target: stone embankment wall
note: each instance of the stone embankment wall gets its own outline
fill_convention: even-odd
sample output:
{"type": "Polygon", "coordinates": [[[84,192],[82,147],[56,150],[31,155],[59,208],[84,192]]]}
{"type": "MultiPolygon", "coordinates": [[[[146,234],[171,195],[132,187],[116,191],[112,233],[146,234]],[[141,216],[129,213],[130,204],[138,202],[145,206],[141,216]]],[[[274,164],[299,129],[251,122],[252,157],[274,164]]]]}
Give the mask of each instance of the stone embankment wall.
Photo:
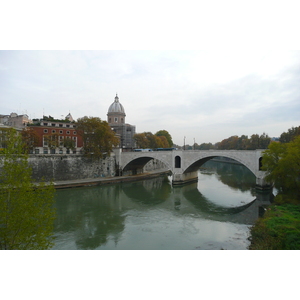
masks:
{"type": "MultiPolygon", "coordinates": [[[[76,155],[29,155],[28,161],[32,169],[32,177],[34,181],[38,182],[42,180],[49,181],[51,180],[56,181],[83,179],[106,177],[114,177],[117,173],[115,159],[114,155],[111,156],[104,159],[94,160],[88,159],[82,156],[76,155]]],[[[158,169],[164,169],[165,165],[160,162],[152,159],[144,168],[143,171],[146,172],[158,169]]],[[[0,160],[0,172],[3,165],[1,165],[2,160],[0,160]]],[[[122,175],[131,175],[131,170],[126,174],[122,175]]]]}
{"type": "Polygon", "coordinates": [[[92,178],[107,177],[111,177],[115,176],[115,161],[114,157],[108,157],[104,159],[94,160],[88,159],[82,156],[64,155],[31,155],[28,160],[28,161],[32,168],[33,174],[32,173],[33,180],[40,181],[43,177],[45,181],[51,180],[58,181],[80,179],[92,178]]]}

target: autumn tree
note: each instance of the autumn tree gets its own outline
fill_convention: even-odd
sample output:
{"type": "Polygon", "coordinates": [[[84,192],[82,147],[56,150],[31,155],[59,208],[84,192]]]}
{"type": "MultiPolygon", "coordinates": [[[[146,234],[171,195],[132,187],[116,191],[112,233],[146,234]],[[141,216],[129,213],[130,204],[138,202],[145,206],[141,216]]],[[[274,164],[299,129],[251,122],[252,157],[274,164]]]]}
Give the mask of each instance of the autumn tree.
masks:
{"type": "Polygon", "coordinates": [[[39,138],[36,132],[30,127],[26,127],[28,128],[23,129],[21,133],[22,140],[24,145],[24,149],[25,153],[28,153],[33,152],[34,148],[38,146],[39,140],[39,138]]]}
{"type": "Polygon", "coordinates": [[[146,133],[138,133],[134,135],[134,139],[136,143],[137,148],[145,149],[150,147],[147,146],[149,145],[148,140],[145,134],[146,133]]]}
{"type": "Polygon", "coordinates": [[[8,136],[7,145],[2,156],[2,168],[0,176],[0,249],[7,250],[20,249],[18,250],[33,249],[37,250],[50,248],[53,244],[53,224],[55,216],[54,203],[54,188],[52,184],[41,183],[36,185],[32,182],[31,175],[32,171],[28,163],[27,155],[22,153],[24,145],[20,136],[14,129],[10,129],[8,136]]]}
{"type": "Polygon", "coordinates": [[[138,148],[146,149],[147,148],[153,149],[158,148],[168,148],[173,146],[172,138],[171,137],[169,133],[165,130],[160,130],[162,131],[158,131],[154,136],[154,134],[150,132],[146,132],[135,134],[134,137],[137,147],[138,148]]]}
{"type": "Polygon", "coordinates": [[[172,138],[169,132],[165,130],[161,130],[155,133],[155,135],[159,137],[164,136],[166,139],[168,143],[167,147],[164,148],[168,148],[173,146],[173,144],[172,138]]]}
{"type": "Polygon", "coordinates": [[[78,132],[83,138],[83,151],[85,156],[96,158],[102,158],[104,153],[109,155],[112,151],[113,146],[117,146],[119,144],[119,140],[106,121],[102,121],[99,117],[88,117],[86,116],[77,120],[77,126],[78,132]]]}

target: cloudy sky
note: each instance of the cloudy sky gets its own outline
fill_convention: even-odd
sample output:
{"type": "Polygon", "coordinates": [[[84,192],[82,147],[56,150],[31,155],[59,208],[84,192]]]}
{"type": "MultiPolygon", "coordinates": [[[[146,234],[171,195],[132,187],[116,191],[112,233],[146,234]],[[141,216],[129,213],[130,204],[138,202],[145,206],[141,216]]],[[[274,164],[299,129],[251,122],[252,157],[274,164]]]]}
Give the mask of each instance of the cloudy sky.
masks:
{"type": "Polygon", "coordinates": [[[168,130],[176,144],[183,145],[184,139],[187,144],[210,142],[215,143],[233,135],[248,135],[266,133],[275,138],[293,126],[300,126],[300,50],[283,50],[298,49],[293,42],[298,41],[299,20],[296,7],[288,0],[284,2],[260,1],[243,2],[239,1],[207,1],[210,5],[204,5],[205,1],[185,1],[185,5],[175,1],[155,0],[148,7],[138,0],[102,2],[101,6],[83,5],[76,2],[71,7],[67,1],[54,1],[47,8],[37,1],[19,2],[17,11],[13,2],[7,2],[0,24],[7,29],[2,32],[0,58],[0,114],[25,113],[32,118],[41,118],[43,114],[58,118],[65,117],[70,111],[75,120],[84,116],[94,116],[106,121],[108,109],[117,92],[126,113],[126,122],[136,126],[136,132],[168,130]],[[205,49],[201,50],[164,50],[160,49],[205,49]],[[33,2],[35,10],[29,9],[33,2]]]}
{"type": "Polygon", "coordinates": [[[142,51],[0,51],[0,79],[1,115],[16,112],[20,114],[26,113],[32,118],[41,118],[43,114],[59,118],[64,117],[70,112],[75,119],[85,116],[94,116],[106,120],[107,111],[117,93],[125,109],[127,122],[136,126],[136,132],[167,130],[172,136],[175,143],[182,145],[185,135],[187,144],[192,144],[194,139],[197,143],[210,142],[214,143],[233,135],[246,135],[267,133],[271,136],[278,136],[292,126],[300,126],[300,51],[142,51]]]}

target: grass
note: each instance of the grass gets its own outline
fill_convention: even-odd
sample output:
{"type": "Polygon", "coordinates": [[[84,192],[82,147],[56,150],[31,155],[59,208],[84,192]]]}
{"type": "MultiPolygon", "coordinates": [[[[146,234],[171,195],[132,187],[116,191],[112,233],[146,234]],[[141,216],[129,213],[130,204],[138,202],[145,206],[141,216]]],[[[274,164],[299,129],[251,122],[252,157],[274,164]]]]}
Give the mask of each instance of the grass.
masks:
{"type": "Polygon", "coordinates": [[[249,248],[251,250],[300,250],[300,204],[280,204],[282,205],[272,204],[267,210],[263,218],[261,217],[251,229],[251,244],[249,248]]]}

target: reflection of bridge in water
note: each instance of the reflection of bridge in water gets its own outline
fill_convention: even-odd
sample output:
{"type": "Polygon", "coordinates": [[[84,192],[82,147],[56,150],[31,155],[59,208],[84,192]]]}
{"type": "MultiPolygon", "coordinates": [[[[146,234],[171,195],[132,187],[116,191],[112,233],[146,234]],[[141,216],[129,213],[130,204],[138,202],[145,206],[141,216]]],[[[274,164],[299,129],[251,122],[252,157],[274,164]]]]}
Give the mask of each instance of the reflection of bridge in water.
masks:
{"type": "Polygon", "coordinates": [[[262,189],[271,187],[265,182],[265,172],[261,170],[262,152],[265,150],[211,150],[175,151],[131,152],[121,152],[121,149],[115,151],[117,164],[121,173],[129,171],[133,174],[143,173],[143,168],[151,159],[156,159],[162,162],[166,165],[166,168],[172,172],[172,185],[180,185],[186,183],[198,181],[198,169],[207,161],[216,157],[224,157],[236,160],[237,161],[248,168],[256,177],[256,184],[258,188],[262,189]]]}

